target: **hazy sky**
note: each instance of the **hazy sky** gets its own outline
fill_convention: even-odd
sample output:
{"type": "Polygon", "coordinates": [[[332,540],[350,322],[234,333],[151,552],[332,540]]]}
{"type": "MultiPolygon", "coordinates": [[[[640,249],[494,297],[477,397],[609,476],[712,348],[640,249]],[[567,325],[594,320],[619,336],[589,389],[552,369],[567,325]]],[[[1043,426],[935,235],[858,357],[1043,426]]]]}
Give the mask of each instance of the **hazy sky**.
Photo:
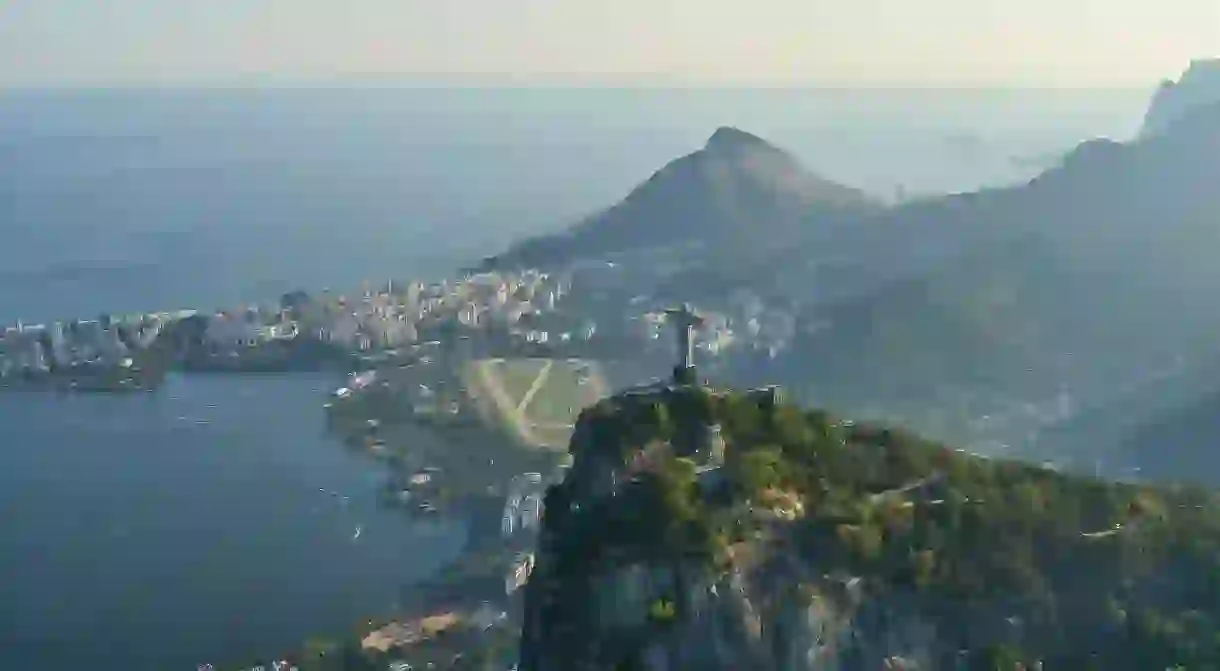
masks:
{"type": "Polygon", "coordinates": [[[316,79],[356,73],[441,75],[443,80],[474,72],[524,80],[611,80],[624,83],[662,78],[692,83],[923,85],[1148,85],[1179,72],[1191,58],[1220,56],[1220,0],[0,0],[0,85],[220,82],[245,77],[316,79]]]}

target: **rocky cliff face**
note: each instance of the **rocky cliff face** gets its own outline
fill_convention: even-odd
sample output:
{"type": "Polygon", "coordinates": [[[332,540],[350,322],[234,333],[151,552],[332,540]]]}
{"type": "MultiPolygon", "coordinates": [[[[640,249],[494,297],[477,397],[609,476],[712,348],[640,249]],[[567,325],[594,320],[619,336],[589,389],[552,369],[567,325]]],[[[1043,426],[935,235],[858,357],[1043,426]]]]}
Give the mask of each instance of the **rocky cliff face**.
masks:
{"type": "Polygon", "coordinates": [[[1158,87],[1145,117],[1140,136],[1148,136],[1158,134],[1166,129],[1171,124],[1198,108],[1220,104],[1220,59],[1194,60],[1177,82],[1166,80],[1158,87]]]}
{"type": "MultiPolygon", "coordinates": [[[[669,536],[650,535],[672,512],[652,499],[639,480],[640,454],[672,449],[682,456],[683,447],[659,441],[646,424],[615,421],[615,403],[651,404],[654,396],[637,394],[614,398],[584,413],[572,439],[573,465],[565,482],[549,491],[534,573],[526,586],[520,668],[526,671],[565,671],[633,669],[668,671],[680,669],[818,671],[879,668],[887,661],[905,660],[906,668],[942,668],[936,663],[957,650],[940,639],[931,619],[921,616],[922,601],[897,597],[869,598],[865,582],[855,577],[822,575],[798,558],[786,528],[796,522],[774,519],[711,553],[668,543],[669,536]]],[[[708,508],[723,522],[755,514],[730,495],[707,494],[708,508]]]]}
{"type": "MultiPolygon", "coordinates": [[[[520,669],[531,671],[547,671],[636,669],[652,671],[704,670],[843,671],[884,668],[938,669],[957,655],[959,636],[942,636],[918,597],[869,597],[860,580],[849,576],[805,576],[777,571],[773,564],[753,565],[749,560],[718,570],[700,564],[657,557],[625,561],[620,566],[567,575],[553,569],[556,558],[549,555],[540,562],[527,587],[520,669]],[[672,603],[674,615],[668,621],[656,603],[672,603]]],[[[1003,629],[1001,618],[993,617],[987,629],[1003,629]]]]}
{"type": "Polygon", "coordinates": [[[564,482],[549,489],[535,567],[525,588],[519,666],[529,671],[675,670],[846,671],[892,669],[1068,669],[1220,668],[1220,579],[1220,518],[1214,493],[1107,483],[1001,460],[976,458],[898,431],[775,403],[775,393],[718,394],[697,388],[660,386],[626,392],[583,412],[571,443],[573,464],[564,482]],[[720,448],[707,436],[724,436],[720,448]]]}

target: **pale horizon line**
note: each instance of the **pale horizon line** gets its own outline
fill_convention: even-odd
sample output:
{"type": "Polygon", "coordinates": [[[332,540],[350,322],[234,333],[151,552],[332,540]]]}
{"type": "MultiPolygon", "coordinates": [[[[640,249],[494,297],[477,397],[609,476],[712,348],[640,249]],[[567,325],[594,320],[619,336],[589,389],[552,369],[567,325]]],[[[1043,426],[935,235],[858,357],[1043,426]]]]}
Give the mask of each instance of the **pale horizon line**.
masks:
{"type": "Polygon", "coordinates": [[[286,75],[254,75],[176,80],[58,81],[0,84],[0,93],[115,90],[150,91],[297,89],[343,89],[506,90],[743,90],[854,92],[943,92],[992,91],[1135,92],[1152,91],[1167,79],[1138,83],[1099,82],[1094,84],[1057,82],[885,82],[875,81],[843,82],[839,81],[717,80],[694,81],[654,75],[639,77],[629,76],[551,76],[523,77],[479,74],[354,73],[337,75],[300,76],[286,75]]]}

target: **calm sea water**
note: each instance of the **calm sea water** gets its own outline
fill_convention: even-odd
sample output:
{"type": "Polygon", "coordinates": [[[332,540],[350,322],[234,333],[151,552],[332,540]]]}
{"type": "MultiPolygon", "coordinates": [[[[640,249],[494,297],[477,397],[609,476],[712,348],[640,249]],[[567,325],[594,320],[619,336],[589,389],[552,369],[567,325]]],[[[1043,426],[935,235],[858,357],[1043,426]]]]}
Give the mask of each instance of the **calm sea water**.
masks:
{"type": "Polygon", "coordinates": [[[169,671],[192,668],[203,661],[241,661],[292,649],[309,636],[346,631],[364,617],[392,611],[402,587],[428,574],[458,551],[465,531],[447,523],[418,524],[375,504],[378,467],[324,436],[321,403],[334,380],[319,374],[253,377],[194,376],[173,378],[159,393],[135,397],[101,396],[51,397],[33,393],[0,395],[0,669],[51,671],[88,668],[169,671]]]}

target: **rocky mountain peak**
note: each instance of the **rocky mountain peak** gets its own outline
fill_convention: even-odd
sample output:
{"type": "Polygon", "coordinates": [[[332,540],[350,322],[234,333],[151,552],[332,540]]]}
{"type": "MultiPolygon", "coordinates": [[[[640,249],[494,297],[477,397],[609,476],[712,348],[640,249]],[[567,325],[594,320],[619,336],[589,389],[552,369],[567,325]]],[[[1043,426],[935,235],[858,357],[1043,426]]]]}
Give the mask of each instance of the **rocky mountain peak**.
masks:
{"type": "Polygon", "coordinates": [[[1220,104],[1220,58],[1193,60],[1178,81],[1166,80],[1156,89],[1139,135],[1144,137],[1161,133],[1169,126],[1199,107],[1220,104]]]}
{"type": "Polygon", "coordinates": [[[809,223],[831,224],[872,214],[883,207],[881,203],[857,189],[829,181],[807,170],[792,154],[748,132],[727,126],[718,128],[700,149],[666,163],[617,203],[587,217],[562,232],[521,240],[502,255],[484,260],[483,268],[536,266],[549,267],[568,265],[575,260],[694,244],[740,251],[743,244],[775,241],[803,233],[809,223]]]}
{"type": "Polygon", "coordinates": [[[760,137],[745,131],[729,126],[723,126],[716,129],[705,144],[704,151],[711,152],[732,152],[744,149],[755,150],[768,150],[779,153],[786,153],[760,137]]]}

